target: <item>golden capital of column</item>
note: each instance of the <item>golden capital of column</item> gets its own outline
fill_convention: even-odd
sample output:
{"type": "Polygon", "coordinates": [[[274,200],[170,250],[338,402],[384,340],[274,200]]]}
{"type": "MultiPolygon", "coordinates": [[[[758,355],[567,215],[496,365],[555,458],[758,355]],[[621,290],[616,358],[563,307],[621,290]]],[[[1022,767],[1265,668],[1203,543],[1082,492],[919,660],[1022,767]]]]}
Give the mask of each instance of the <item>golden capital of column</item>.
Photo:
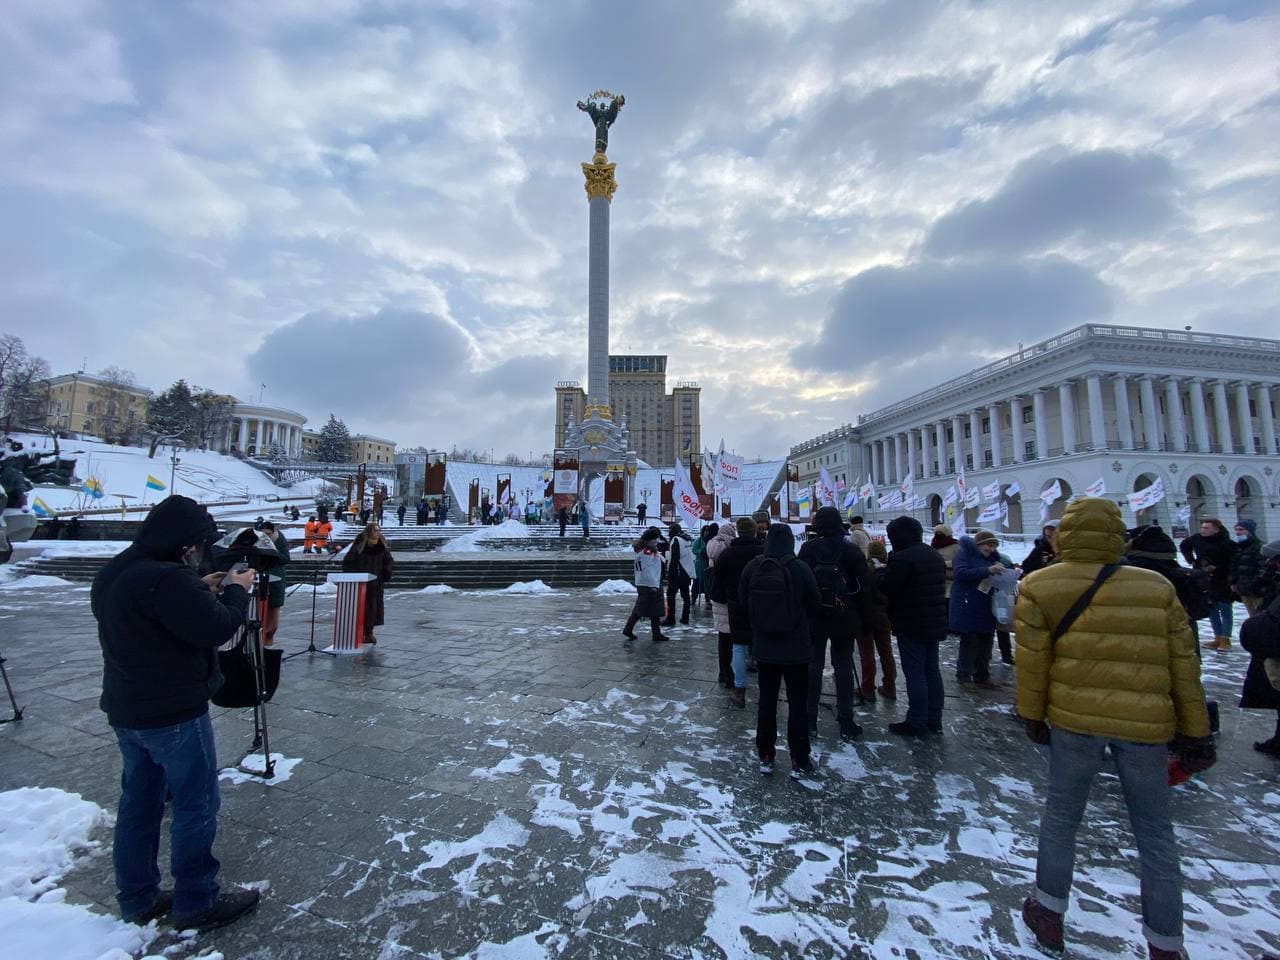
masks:
{"type": "Polygon", "coordinates": [[[607,420],[612,420],[611,409],[609,405],[605,404],[587,404],[584,409],[582,418],[583,422],[597,415],[602,419],[607,420]]]}
{"type": "Polygon", "coordinates": [[[585,179],[585,189],[589,200],[600,196],[610,202],[618,186],[614,174],[616,164],[609,162],[604,153],[596,153],[591,162],[581,164],[585,179]]]}

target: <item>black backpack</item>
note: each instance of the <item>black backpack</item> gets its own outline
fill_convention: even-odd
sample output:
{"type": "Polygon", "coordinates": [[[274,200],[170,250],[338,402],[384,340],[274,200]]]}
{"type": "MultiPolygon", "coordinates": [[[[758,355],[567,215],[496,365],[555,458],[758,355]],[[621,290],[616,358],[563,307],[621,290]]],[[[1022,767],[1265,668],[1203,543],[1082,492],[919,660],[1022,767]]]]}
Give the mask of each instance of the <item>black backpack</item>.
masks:
{"type": "Polygon", "coordinates": [[[1199,620],[1208,617],[1212,606],[1210,574],[1198,567],[1188,568],[1180,567],[1166,575],[1173,584],[1180,602],[1191,620],[1199,620]]]}
{"type": "Polygon", "coordinates": [[[848,608],[851,596],[857,593],[857,583],[854,590],[850,590],[850,582],[840,561],[843,553],[843,544],[836,543],[837,550],[831,558],[817,558],[812,566],[813,572],[819,588],[821,610],[825,617],[834,618],[844,616],[848,608]]]}
{"type": "Polygon", "coordinates": [[[799,606],[794,594],[790,575],[782,559],[777,557],[763,557],[751,581],[748,610],[752,629],[768,633],[789,633],[799,621],[799,606]]]}

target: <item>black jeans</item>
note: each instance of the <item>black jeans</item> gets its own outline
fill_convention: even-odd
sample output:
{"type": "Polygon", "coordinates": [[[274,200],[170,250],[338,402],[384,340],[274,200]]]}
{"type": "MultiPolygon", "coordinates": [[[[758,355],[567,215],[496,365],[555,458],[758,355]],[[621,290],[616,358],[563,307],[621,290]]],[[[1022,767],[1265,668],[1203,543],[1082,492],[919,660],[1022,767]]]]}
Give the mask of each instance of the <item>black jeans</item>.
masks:
{"type": "Polygon", "coordinates": [[[1011,636],[1009,630],[997,630],[997,640],[1001,656],[1003,662],[1012,662],[1013,657],[1011,636]]]}
{"type": "Polygon", "coordinates": [[[758,662],[760,691],[756,743],[759,756],[763,759],[771,759],[775,756],[777,731],[777,703],[781,685],[785,681],[788,700],[787,741],[793,764],[807,764],[811,756],[806,714],[809,663],[779,664],[758,662]]]}
{"type": "MultiPolygon", "coordinates": [[[[639,614],[633,611],[626,622],[624,629],[624,633],[630,635],[634,633],[634,629],[636,625],[641,618],[639,614]]],[[[650,617],[651,636],[655,639],[661,636],[660,621],[658,617],[650,617]]]]}
{"type": "Polygon", "coordinates": [[[989,668],[994,635],[990,632],[983,633],[969,632],[960,634],[960,639],[956,670],[957,679],[971,679],[981,682],[989,680],[989,668]]]}
{"type": "Polygon", "coordinates": [[[718,655],[719,677],[720,681],[733,682],[732,651],[733,640],[731,634],[727,632],[718,632],[718,655]]]}
{"type": "Polygon", "coordinates": [[[678,593],[682,601],[682,608],[681,623],[687,624],[689,620],[690,596],[690,582],[688,578],[679,577],[680,583],[676,582],[677,578],[672,577],[668,584],[666,600],[667,606],[666,625],[674,625],[675,619],[675,600],[678,593]]]}
{"type": "Polygon", "coordinates": [[[939,641],[915,641],[898,637],[898,646],[904,682],[907,690],[908,706],[905,721],[919,729],[941,727],[945,695],[939,663],[939,641]]]}
{"type": "Polygon", "coordinates": [[[820,619],[813,619],[810,624],[812,655],[808,671],[807,716],[810,723],[816,723],[819,701],[822,689],[827,647],[829,639],[837,702],[837,719],[841,724],[853,721],[854,674],[853,655],[855,640],[852,628],[846,630],[842,625],[825,623],[820,619]]]}

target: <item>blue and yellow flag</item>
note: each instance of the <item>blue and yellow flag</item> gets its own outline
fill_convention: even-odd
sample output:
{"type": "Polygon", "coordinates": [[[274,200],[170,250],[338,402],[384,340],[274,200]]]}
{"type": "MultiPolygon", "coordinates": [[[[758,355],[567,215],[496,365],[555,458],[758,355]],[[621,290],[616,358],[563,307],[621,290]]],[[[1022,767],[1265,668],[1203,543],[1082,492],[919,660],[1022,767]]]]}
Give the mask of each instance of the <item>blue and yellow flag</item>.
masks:
{"type": "Polygon", "coordinates": [[[32,509],[36,516],[42,518],[47,518],[53,516],[54,512],[51,508],[38,497],[34,497],[32,501],[32,509]]]}
{"type": "Polygon", "coordinates": [[[148,473],[145,485],[147,489],[162,491],[166,489],[166,485],[158,479],[148,473]]]}
{"type": "Polygon", "coordinates": [[[94,499],[99,499],[105,496],[101,482],[97,478],[90,476],[83,481],[82,488],[83,492],[90,495],[94,499]]]}

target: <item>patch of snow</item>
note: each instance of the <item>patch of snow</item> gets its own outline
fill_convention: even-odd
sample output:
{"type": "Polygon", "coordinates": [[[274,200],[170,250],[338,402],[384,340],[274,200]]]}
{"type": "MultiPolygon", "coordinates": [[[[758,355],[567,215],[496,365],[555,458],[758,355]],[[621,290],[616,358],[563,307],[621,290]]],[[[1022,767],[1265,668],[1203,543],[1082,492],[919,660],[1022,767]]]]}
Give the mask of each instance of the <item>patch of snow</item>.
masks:
{"type": "Polygon", "coordinates": [[[84,540],[82,541],[33,541],[42,546],[41,557],[48,558],[114,556],[131,545],[131,541],[109,540],[84,540]]]}
{"type": "Polygon", "coordinates": [[[549,594],[557,592],[540,580],[536,580],[529,582],[517,582],[507,587],[500,592],[511,594],[549,594]]]}
{"type": "Polygon", "coordinates": [[[251,754],[243,759],[240,767],[225,768],[219,772],[219,779],[238,784],[249,782],[271,786],[290,780],[292,770],[303,761],[299,758],[287,758],[280,754],[272,752],[271,757],[274,764],[272,778],[266,779],[253,773],[246,772],[246,770],[262,772],[265,768],[262,753],[251,754]]]}
{"type": "Polygon", "coordinates": [[[516,520],[506,520],[500,524],[483,526],[472,532],[453,539],[443,544],[438,551],[442,553],[458,553],[477,552],[484,549],[482,545],[485,541],[517,539],[528,539],[533,537],[527,525],[516,520]]]}
{"type": "Polygon", "coordinates": [[[616,579],[611,579],[603,582],[593,589],[593,593],[600,595],[633,595],[637,592],[634,585],[628,581],[616,579]]]}
{"type": "Polygon", "coordinates": [[[82,586],[58,577],[45,575],[32,575],[28,576],[16,576],[11,579],[0,581],[0,589],[12,591],[30,590],[60,587],[78,587],[82,586]]]}
{"type": "Polygon", "coordinates": [[[457,592],[455,588],[446,584],[432,584],[423,588],[418,592],[424,594],[444,594],[457,592]]]}

